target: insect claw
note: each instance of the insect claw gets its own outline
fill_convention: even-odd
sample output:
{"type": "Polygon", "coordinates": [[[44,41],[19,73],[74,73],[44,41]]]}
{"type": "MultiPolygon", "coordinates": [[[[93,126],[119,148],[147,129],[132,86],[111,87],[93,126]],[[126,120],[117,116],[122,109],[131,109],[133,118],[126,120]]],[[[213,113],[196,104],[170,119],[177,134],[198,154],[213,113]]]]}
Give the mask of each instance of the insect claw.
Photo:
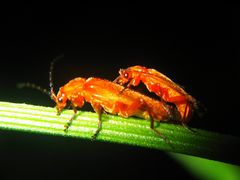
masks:
{"type": "Polygon", "coordinates": [[[103,122],[99,121],[98,128],[96,131],[92,136],[92,140],[95,141],[98,135],[102,128],[102,123],[103,122]]]}
{"type": "Polygon", "coordinates": [[[69,127],[70,127],[70,123],[69,122],[64,125],[64,130],[63,128],[64,132],[67,132],[69,127]]]}
{"type": "Polygon", "coordinates": [[[95,134],[91,136],[91,140],[94,141],[96,140],[97,134],[95,132],[95,134]]]}

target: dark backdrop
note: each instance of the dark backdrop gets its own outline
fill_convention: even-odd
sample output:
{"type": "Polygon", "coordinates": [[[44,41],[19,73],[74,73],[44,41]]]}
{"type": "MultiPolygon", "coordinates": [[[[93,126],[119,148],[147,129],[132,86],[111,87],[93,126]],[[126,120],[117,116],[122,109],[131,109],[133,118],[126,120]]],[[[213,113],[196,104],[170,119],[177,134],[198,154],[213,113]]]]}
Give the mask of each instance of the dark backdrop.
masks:
{"type": "MultiPolygon", "coordinates": [[[[19,14],[6,16],[6,23],[1,25],[1,42],[0,100],[49,106],[54,106],[53,102],[46,96],[36,91],[28,89],[20,90],[15,88],[17,82],[32,82],[45,87],[49,86],[48,78],[49,66],[52,59],[61,54],[65,55],[64,59],[59,61],[54,72],[54,79],[56,90],[71,79],[78,76],[85,77],[95,76],[112,80],[117,76],[119,69],[138,64],[155,69],[163,73],[182,86],[192,95],[202,103],[207,110],[202,118],[194,117],[188,126],[239,136],[238,116],[239,88],[237,87],[239,80],[237,76],[239,54],[238,35],[239,10],[230,5],[223,5],[219,7],[207,7],[175,8],[156,5],[149,5],[136,3],[122,7],[116,6],[111,8],[86,5],[73,8],[73,12],[57,8],[52,12],[51,8],[46,10],[36,6],[22,8],[19,14]]],[[[115,177],[140,177],[144,176],[159,177],[166,175],[167,169],[175,172],[167,175],[171,177],[175,175],[189,177],[188,172],[162,152],[134,147],[66,138],[1,131],[1,156],[2,174],[9,176],[13,175],[12,170],[16,175],[25,174],[41,174],[52,173],[58,175],[72,175],[98,177],[110,176],[115,177]]]]}

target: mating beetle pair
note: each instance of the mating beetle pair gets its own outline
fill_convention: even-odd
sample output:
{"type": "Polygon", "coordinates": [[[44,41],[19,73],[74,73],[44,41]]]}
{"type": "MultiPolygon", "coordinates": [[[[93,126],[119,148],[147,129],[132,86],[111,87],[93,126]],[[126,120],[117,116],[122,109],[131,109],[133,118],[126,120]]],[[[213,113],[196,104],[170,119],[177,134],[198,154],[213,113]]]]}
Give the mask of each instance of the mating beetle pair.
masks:
{"type": "MultiPolygon", "coordinates": [[[[64,127],[65,132],[68,129],[77,112],[77,108],[82,108],[85,102],[89,102],[99,117],[98,127],[92,138],[95,139],[102,128],[102,123],[101,116],[104,111],[108,113],[115,114],[124,117],[134,116],[150,120],[150,128],[157,134],[164,139],[167,138],[154,128],[154,121],[169,121],[173,120],[185,124],[189,121],[194,110],[197,106],[196,100],[170,79],[161,73],[153,69],[148,69],[142,66],[135,66],[119,70],[119,76],[112,82],[104,79],[89,77],[91,78],[85,78],[79,77],[72,80],[60,88],[56,95],[54,91],[53,86],[52,73],[56,59],[51,62],[49,77],[50,83],[50,90],[49,94],[56,104],[56,108],[59,116],[69,100],[74,111],[72,118],[68,121],[64,127]],[[131,86],[138,86],[141,81],[149,91],[154,93],[159,97],[158,101],[131,89],[131,86]]],[[[32,84],[26,83],[20,86],[30,87],[46,92],[46,90],[32,84]]]]}

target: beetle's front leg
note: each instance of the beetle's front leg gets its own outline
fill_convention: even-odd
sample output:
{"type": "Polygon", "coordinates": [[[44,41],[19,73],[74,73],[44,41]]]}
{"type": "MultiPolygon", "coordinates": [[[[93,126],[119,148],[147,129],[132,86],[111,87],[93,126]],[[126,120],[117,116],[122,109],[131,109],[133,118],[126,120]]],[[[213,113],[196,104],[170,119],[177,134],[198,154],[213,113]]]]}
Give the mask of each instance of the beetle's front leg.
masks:
{"type": "Polygon", "coordinates": [[[73,120],[76,116],[77,112],[77,108],[73,105],[72,105],[74,113],[72,116],[64,126],[64,130],[66,133],[71,124],[73,120]]]}
{"type": "Polygon", "coordinates": [[[59,116],[60,116],[62,111],[62,109],[61,109],[56,106],[56,112],[57,110],[56,115],[59,116]]]}
{"type": "Polygon", "coordinates": [[[141,81],[140,76],[138,76],[130,80],[130,81],[127,85],[127,86],[123,88],[125,89],[122,89],[120,93],[122,93],[126,88],[130,88],[132,86],[138,86],[139,85],[141,81]]]}
{"type": "Polygon", "coordinates": [[[129,88],[131,86],[138,86],[139,85],[141,81],[141,77],[139,76],[137,76],[132,79],[130,81],[127,86],[129,88]]]}

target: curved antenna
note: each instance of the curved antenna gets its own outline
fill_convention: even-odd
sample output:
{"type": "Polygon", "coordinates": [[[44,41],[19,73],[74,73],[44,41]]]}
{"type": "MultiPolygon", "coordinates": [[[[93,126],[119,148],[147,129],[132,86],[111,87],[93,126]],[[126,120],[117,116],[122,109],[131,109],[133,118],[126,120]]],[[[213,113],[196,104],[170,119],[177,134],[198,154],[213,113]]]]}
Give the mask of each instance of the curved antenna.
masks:
{"type": "Polygon", "coordinates": [[[42,87],[32,83],[27,83],[29,82],[25,83],[19,83],[17,84],[17,88],[21,89],[22,88],[30,88],[35,89],[42,92],[44,94],[48,94],[46,95],[51,96],[50,90],[49,92],[47,89],[43,88],[42,87]]]}
{"type": "Polygon", "coordinates": [[[52,99],[56,102],[56,94],[55,96],[53,85],[54,87],[53,82],[53,76],[54,64],[57,63],[55,62],[64,57],[64,55],[63,53],[62,55],[60,55],[52,60],[51,64],[50,64],[49,79],[50,91],[50,95],[52,99]]]}

